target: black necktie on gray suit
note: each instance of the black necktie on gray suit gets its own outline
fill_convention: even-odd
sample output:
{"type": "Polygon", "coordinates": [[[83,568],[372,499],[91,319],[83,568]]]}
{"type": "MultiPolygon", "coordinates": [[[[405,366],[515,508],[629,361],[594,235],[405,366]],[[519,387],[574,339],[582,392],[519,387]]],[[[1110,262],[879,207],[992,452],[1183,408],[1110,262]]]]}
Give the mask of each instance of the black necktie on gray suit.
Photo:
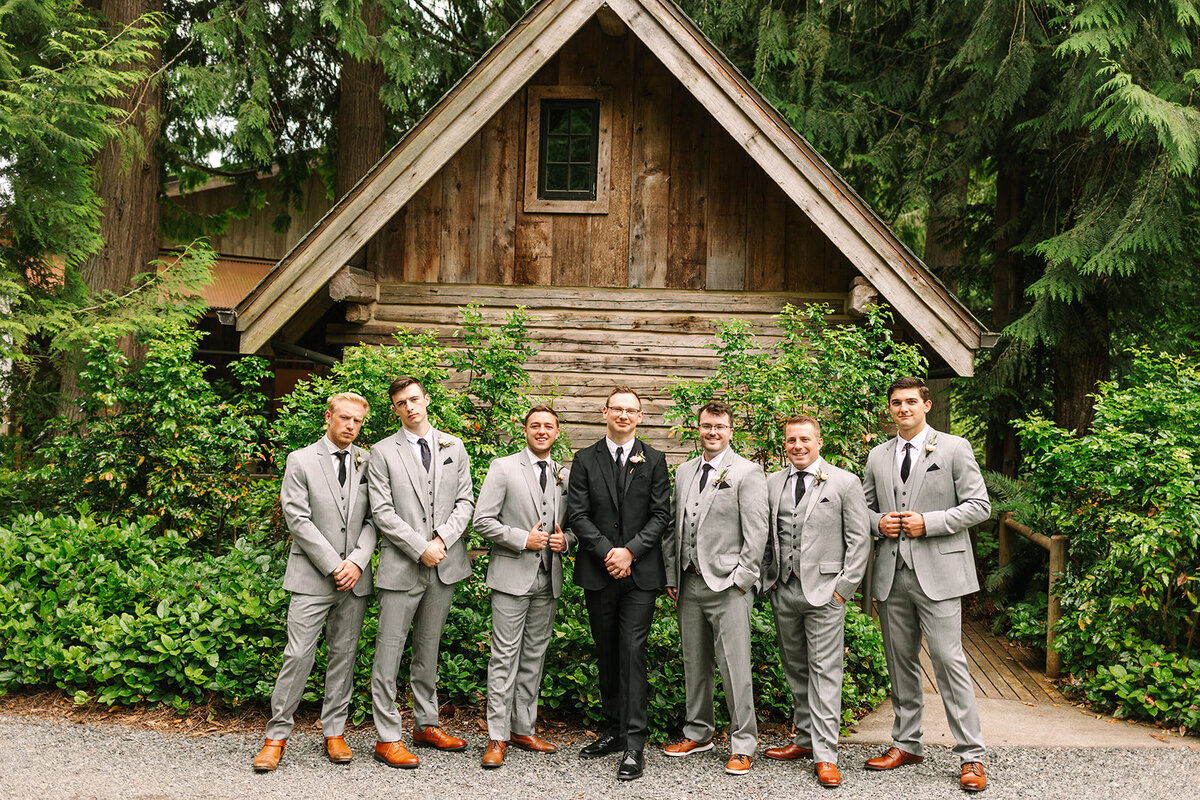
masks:
{"type": "Polygon", "coordinates": [[[339,459],[338,477],[340,485],[345,486],[347,478],[347,468],[346,459],[348,452],[343,450],[335,452],[334,455],[339,459]]]}

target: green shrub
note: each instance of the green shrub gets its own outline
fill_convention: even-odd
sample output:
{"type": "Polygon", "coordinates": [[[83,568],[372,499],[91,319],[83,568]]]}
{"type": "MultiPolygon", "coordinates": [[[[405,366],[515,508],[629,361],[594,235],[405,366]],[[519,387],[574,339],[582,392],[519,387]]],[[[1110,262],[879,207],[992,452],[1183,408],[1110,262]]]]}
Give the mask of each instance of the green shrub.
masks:
{"type": "Polygon", "coordinates": [[[1069,535],[1068,566],[1061,582],[1063,616],[1055,642],[1074,686],[1098,704],[1122,714],[1195,727],[1200,699],[1200,635],[1200,460],[1200,370],[1194,360],[1136,350],[1128,379],[1100,385],[1092,430],[1078,436],[1036,416],[1017,424],[1025,453],[1028,500],[1043,512],[1044,533],[1069,535]]]}

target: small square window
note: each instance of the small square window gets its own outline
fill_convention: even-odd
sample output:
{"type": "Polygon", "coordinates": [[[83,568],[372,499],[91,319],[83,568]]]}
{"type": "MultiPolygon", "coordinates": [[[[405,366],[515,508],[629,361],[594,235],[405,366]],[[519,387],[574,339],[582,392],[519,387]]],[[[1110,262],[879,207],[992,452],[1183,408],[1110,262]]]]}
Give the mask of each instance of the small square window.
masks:
{"type": "Polygon", "coordinates": [[[592,201],[596,200],[597,170],[596,156],[599,130],[599,101],[593,100],[543,99],[541,105],[542,128],[540,136],[538,182],[537,198],[545,200],[573,200],[592,201]]]}
{"type": "Polygon", "coordinates": [[[595,86],[528,86],[526,98],[525,150],[523,204],[525,213],[607,214],[610,189],[610,165],[612,142],[612,93],[609,87],[595,86]]]}

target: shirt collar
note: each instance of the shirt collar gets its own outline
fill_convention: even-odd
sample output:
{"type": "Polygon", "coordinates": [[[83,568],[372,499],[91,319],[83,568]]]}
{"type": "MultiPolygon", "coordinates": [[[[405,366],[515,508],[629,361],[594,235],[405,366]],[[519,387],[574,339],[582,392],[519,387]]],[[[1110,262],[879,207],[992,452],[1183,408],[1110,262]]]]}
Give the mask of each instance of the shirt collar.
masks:
{"type": "Polygon", "coordinates": [[[633,452],[636,439],[632,439],[627,443],[623,445],[619,445],[606,435],[605,440],[611,459],[615,460],[616,456],[616,450],[618,446],[622,447],[622,456],[623,460],[628,458],[633,452]]]}
{"type": "Polygon", "coordinates": [[[819,465],[821,462],[821,458],[819,457],[807,466],[807,467],[802,470],[797,469],[794,465],[789,464],[789,481],[795,473],[809,474],[816,474],[819,470],[819,465]]]}
{"type": "Polygon", "coordinates": [[[700,460],[700,469],[702,470],[704,465],[707,464],[711,466],[713,475],[718,474],[721,466],[731,448],[728,447],[712,459],[706,462],[702,456],[700,460]]]}
{"type": "Polygon", "coordinates": [[[527,446],[524,451],[528,459],[531,466],[536,469],[539,469],[538,462],[543,460],[547,463],[548,468],[552,469],[554,464],[553,460],[549,455],[543,459],[539,459],[527,446]]]}
{"type": "Polygon", "coordinates": [[[423,439],[432,447],[432,441],[431,439],[433,431],[432,426],[424,436],[419,436],[405,428],[401,428],[408,442],[412,445],[417,445],[418,442],[423,439]]]}
{"type": "Polygon", "coordinates": [[[923,448],[931,430],[930,426],[926,424],[919,433],[916,434],[912,439],[907,441],[898,436],[897,450],[902,453],[904,449],[904,444],[909,443],[913,445],[914,449],[914,453],[919,453],[923,448]]]}

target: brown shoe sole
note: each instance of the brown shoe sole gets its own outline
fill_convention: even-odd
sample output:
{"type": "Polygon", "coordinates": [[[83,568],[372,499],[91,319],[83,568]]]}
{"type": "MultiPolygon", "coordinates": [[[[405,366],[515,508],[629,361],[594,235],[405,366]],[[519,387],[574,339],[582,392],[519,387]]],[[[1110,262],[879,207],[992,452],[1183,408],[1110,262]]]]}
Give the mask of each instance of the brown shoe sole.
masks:
{"type": "Polygon", "coordinates": [[[419,747],[435,749],[445,752],[458,752],[467,749],[467,744],[465,741],[462,745],[455,747],[442,747],[434,743],[415,740],[414,738],[413,743],[414,747],[419,747]]]}
{"type": "Polygon", "coordinates": [[[506,741],[509,745],[528,752],[548,754],[556,752],[557,747],[552,745],[550,749],[545,749],[538,747],[533,747],[511,739],[506,741]]]}
{"type": "Polygon", "coordinates": [[[392,768],[405,769],[414,769],[420,766],[419,762],[409,764],[401,763],[395,763],[388,760],[378,753],[374,753],[374,759],[392,768]]]}

